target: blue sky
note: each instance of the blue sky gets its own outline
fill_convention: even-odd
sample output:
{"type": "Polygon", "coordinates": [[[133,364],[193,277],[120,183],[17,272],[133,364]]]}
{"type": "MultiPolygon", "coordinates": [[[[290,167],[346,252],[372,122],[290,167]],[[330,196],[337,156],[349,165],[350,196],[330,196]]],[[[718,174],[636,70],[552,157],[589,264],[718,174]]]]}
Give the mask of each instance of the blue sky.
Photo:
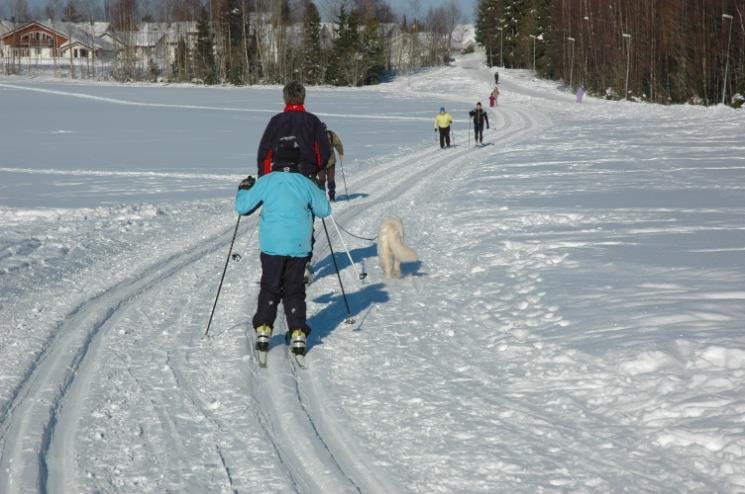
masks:
{"type": "MultiPolygon", "coordinates": [[[[465,17],[465,22],[472,22],[475,0],[457,0],[465,17]]],[[[409,6],[411,2],[408,0],[388,0],[389,5],[398,13],[409,15],[411,14],[409,6]]],[[[420,0],[422,15],[425,14],[430,7],[436,7],[447,3],[447,0],[420,0]]]]}
{"type": "MultiPolygon", "coordinates": [[[[411,16],[410,0],[388,0],[389,5],[398,13],[411,16]]],[[[457,0],[464,15],[464,20],[467,22],[472,22],[475,0],[457,0]]],[[[436,7],[444,4],[448,0],[419,0],[421,8],[421,15],[424,15],[430,7],[436,7]]],[[[47,0],[28,0],[29,6],[43,6],[47,4],[47,0]]],[[[0,3],[4,3],[7,0],[0,0],[0,3]]],[[[323,3],[317,1],[317,5],[323,3]]]]}

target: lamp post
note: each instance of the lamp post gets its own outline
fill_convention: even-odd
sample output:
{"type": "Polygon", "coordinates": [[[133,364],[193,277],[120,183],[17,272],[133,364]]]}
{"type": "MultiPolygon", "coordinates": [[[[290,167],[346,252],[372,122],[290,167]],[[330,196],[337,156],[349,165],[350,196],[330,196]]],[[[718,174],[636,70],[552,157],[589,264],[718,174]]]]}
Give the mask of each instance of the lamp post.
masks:
{"type": "Polygon", "coordinates": [[[567,37],[567,40],[570,41],[571,45],[570,66],[570,90],[573,90],[573,68],[574,48],[575,38],[573,37],[567,37]]]}
{"type": "Polygon", "coordinates": [[[628,84],[629,76],[630,56],[630,52],[631,34],[626,33],[622,33],[622,37],[628,40],[627,47],[627,62],[625,84],[625,99],[628,99],[628,84]]]}
{"type": "Polygon", "coordinates": [[[532,34],[528,36],[533,39],[533,71],[535,74],[536,68],[536,36],[532,34]]]}
{"type": "Polygon", "coordinates": [[[729,53],[731,41],[732,26],[733,20],[733,16],[728,14],[722,14],[723,23],[725,18],[729,20],[729,37],[728,42],[724,76],[722,92],[722,104],[725,104],[726,87],[728,72],[729,57],[729,53]]]}
{"type": "Polygon", "coordinates": [[[499,30],[500,34],[500,67],[504,68],[503,57],[503,28],[501,27],[496,28],[499,30]]]}

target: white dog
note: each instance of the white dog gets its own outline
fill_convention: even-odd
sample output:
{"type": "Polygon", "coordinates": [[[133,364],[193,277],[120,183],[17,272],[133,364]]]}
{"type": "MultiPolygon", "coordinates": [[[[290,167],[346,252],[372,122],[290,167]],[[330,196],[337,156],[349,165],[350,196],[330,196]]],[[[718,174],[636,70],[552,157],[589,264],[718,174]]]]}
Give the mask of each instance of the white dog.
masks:
{"type": "Polygon", "coordinates": [[[380,267],[382,268],[385,277],[394,278],[400,278],[400,262],[412,262],[417,260],[417,256],[416,252],[404,244],[404,231],[402,221],[399,217],[387,217],[383,221],[380,227],[378,239],[378,254],[380,267]]]}

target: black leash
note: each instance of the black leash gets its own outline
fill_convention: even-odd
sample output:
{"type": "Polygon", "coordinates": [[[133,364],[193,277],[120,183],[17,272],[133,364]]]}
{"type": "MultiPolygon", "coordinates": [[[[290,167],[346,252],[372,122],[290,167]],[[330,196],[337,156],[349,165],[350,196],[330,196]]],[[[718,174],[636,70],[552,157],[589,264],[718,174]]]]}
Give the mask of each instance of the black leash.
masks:
{"type": "Polygon", "coordinates": [[[370,238],[363,237],[352,233],[347,230],[336,222],[337,226],[343,231],[347,234],[355,238],[366,241],[373,242],[377,239],[377,236],[370,238]]]}

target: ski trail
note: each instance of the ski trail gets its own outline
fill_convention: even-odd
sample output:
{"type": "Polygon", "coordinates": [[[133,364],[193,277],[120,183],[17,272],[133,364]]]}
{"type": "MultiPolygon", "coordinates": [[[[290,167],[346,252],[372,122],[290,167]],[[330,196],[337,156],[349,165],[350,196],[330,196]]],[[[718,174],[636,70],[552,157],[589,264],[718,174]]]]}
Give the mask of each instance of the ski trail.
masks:
{"type": "MultiPolygon", "coordinates": [[[[211,252],[221,240],[210,237],[193,246],[183,254],[168,258],[129,279],[117,284],[74,309],[55,331],[56,335],[49,343],[15,393],[2,420],[3,441],[0,462],[0,492],[7,493],[23,492],[30,489],[43,492],[76,491],[77,484],[73,462],[77,459],[74,450],[76,425],[81,419],[79,414],[94,372],[101,336],[121,317],[120,312],[157,285],[211,252]]],[[[222,242],[231,234],[226,232],[221,236],[222,242]]]]}

